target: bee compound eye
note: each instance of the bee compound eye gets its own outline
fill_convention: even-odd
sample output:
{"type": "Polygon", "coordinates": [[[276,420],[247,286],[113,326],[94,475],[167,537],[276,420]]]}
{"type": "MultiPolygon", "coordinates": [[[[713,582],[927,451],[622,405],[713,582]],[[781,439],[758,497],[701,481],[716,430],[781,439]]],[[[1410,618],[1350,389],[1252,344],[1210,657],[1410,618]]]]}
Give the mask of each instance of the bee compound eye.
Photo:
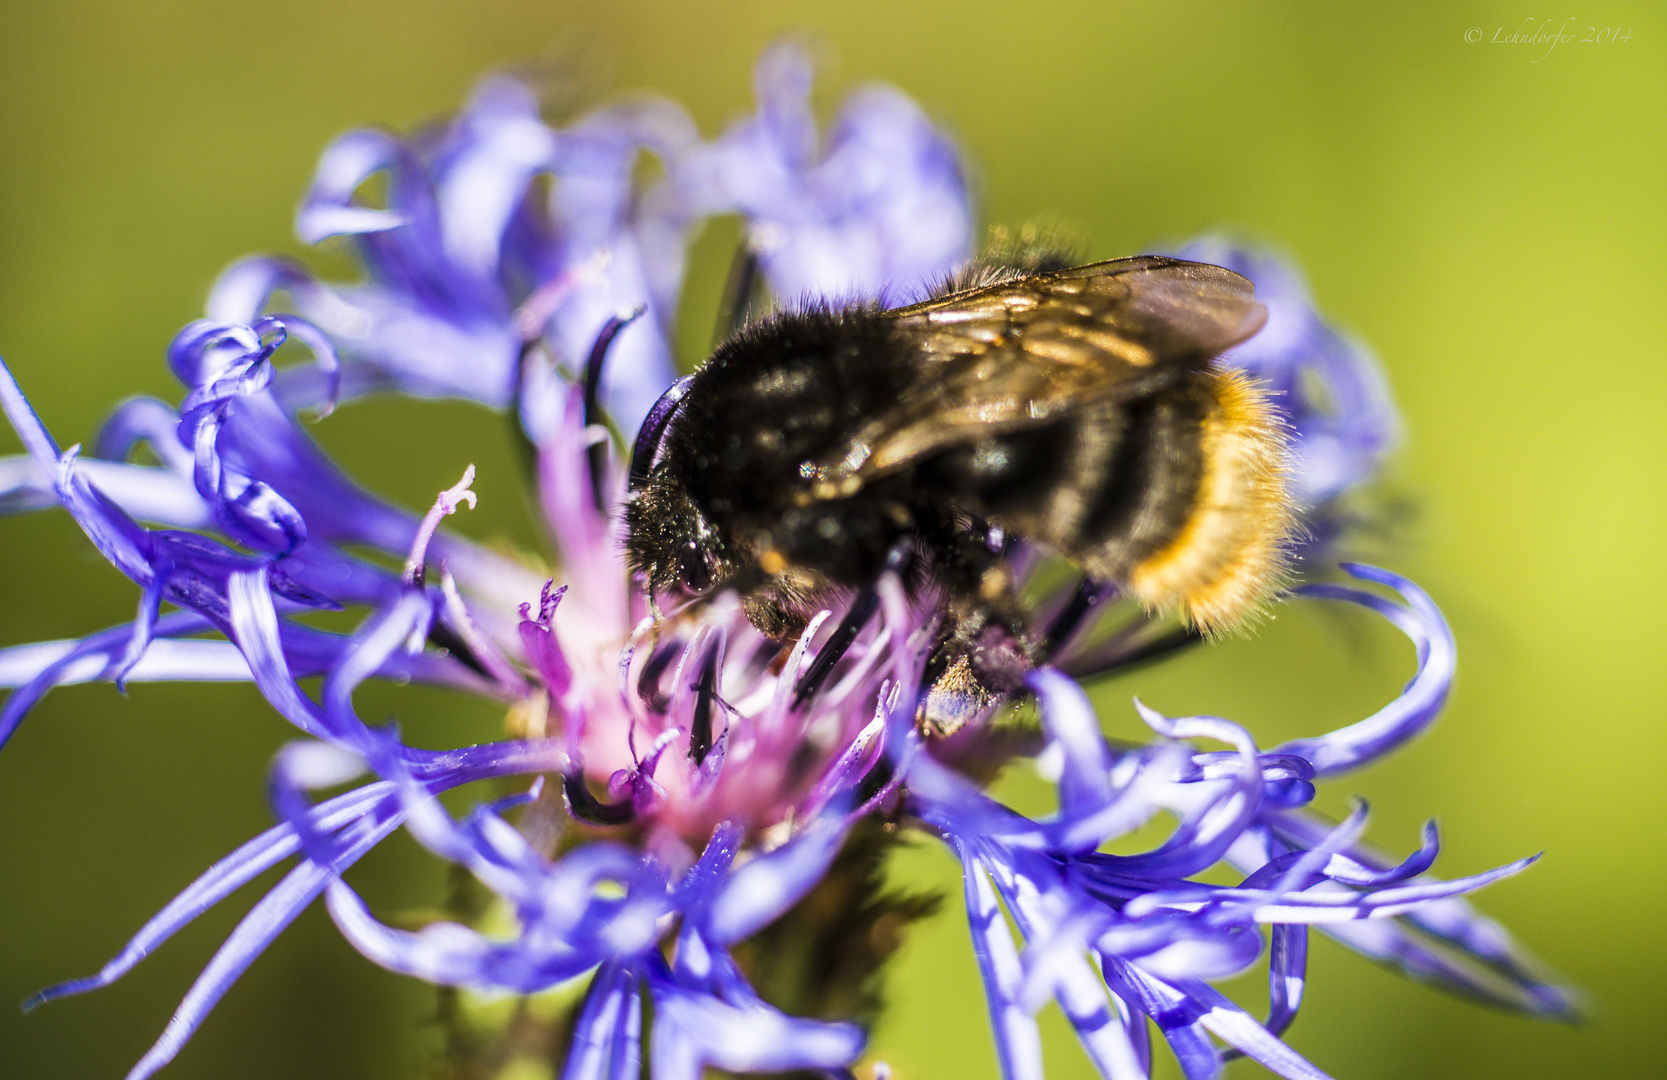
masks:
{"type": "Polygon", "coordinates": [[[711,575],[706,556],[696,541],[689,540],[679,552],[679,576],[684,586],[692,592],[701,593],[711,586],[711,575]]]}

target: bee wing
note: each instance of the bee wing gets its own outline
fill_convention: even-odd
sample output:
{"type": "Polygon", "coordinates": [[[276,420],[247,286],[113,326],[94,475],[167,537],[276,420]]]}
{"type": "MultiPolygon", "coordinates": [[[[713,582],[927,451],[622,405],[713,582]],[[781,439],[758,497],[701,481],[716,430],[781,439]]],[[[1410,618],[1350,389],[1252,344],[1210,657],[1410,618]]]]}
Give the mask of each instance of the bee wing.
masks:
{"type": "Polygon", "coordinates": [[[1256,333],[1267,317],[1250,281],[1222,267],[1144,255],[1029,276],[1014,276],[884,313],[919,366],[919,375],[892,408],[863,426],[838,452],[818,464],[816,475],[820,492],[846,494],[938,451],[984,437],[1049,424],[1087,405],[1133,399],[1152,391],[1256,333]]]}

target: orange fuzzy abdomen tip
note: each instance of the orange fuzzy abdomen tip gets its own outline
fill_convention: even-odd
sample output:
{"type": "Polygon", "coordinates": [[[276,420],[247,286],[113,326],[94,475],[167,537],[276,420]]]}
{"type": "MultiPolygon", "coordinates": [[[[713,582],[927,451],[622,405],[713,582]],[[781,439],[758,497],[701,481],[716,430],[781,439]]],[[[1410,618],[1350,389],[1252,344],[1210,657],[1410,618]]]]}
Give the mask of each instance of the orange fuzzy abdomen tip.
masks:
{"type": "Polygon", "coordinates": [[[1206,389],[1212,404],[1203,421],[1199,486],[1187,520],[1169,543],[1138,563],[1128,577],[1127,590],[1150,609],[1180,608],[1192,624],[1209,635],[1232,631],[1260,618],[1272,597],[1284,587],[1289,574],[1287,549],[1295,524],[1286,481],[1287,433],[1263,391],[1241,370],[1214,368],[1207,375],[1206,389]]]}

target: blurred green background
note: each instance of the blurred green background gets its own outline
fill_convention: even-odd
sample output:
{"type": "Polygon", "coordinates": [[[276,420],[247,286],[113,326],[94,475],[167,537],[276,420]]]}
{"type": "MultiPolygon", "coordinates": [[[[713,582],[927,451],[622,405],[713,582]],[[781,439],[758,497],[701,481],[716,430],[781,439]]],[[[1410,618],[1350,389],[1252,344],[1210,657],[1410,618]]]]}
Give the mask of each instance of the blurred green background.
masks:
{"type": "MultiPolygon", "coordinates": [[[[405,128],[458,107],[480,73],[525,59],[573,58],[592,87],[659,90],[685,103],[709,134],[751,107],[752,61],[781,31],[807,31],[824,47],[823,106],[858,82],[880,78],[913,94],[966,148],[989,222],[1065,222],[1102,258],[1224,226],[1276,243],[1300,261],[1325,312],[1377,349],[1400,400],[1409,434],[1388,483],[1415,511],[1380,559],[1426,586],[1448,613],[1460,641],[1461,675],[1446,717],[1395,760],[1327,786],[1320,805],[1337,813],[1352,793],[1372,800],[1376,841],[1404,853],[1425,817],[1439,816],[1447,842],[1437,871],[1465,875],[1543,849],[1542,863],[1479,901],[1593,997],[1592,1019],[1581,1029],[1534,1022],[1462,1003],[1321,943],[1294,1045],[1337,1077],[1655,1075],[1667,1050],[1667,884],[1658,852],[1664,821],[1664,466],[1667,462],[1667,31],[1659,5],[1591,0],[1553,10],[1512,0],[1461,5],[1083,4],[688,4],[619,0],[604,13],[565,0],[251,4],[222,0],[62,1],[12,10],[0,35],[0,349],[61,441],[88,439],[115,400],[142,391],[178,400],[162,352],[224,264],[247,251],[295,251],[290,218],[320,149],[339,131],[373,122],[405,128]],[[1631,41],[1556,47],[1488,44],[1489,37],[1570,14],[1570,29],[1630,27],[1631,41]]],[[[245,687],[94,686],[52,694],[0,757],[0,1073],[13,1078],[120,1077],[150,1043],[254,891],[204,918],[113,988],[21,1016],[3,1003],[96,968],[196,873],[272,821],[262,793],[267,762],[291,732],[245,687]]],[[[433,991],[361,961],[313,909],[255,963],[164,1077],[398,1078],[418,1073],[436,1041],[433,991]]],[[[1171,713],[1218,712],[1246,723],[1264,745],[1357,719],[1391,696],[1410,671],[1410,650],[1382,628],[1313,605],[1292,607],[1268,629],[1104,687],[1107,730],[1133,736],[1132,693],[1171,713]]],[[[455,520],[467,532],[535,544],[501,421],[463,406],[368,404],[345,409],[315,430],[369,484],[415,507],[477,461],[483,509],[455,520]]],[[[959,900],[905,947],[874,1048],[909,1080],[995,1075],[959,900]]],[[[135,594],[57,514],[0,524],[0,644],[79,634],[131,617],[135,594]]],[[[447,695],[389,691],[363,700],[366,716],[398,715],[419,742],[454,745],[493,737],[494,710],[447,695]]],[[[399,838],[355,878],[382,912],[436,904],[444,883],[437,865],[399,838]]],[[[688,291],[689,311],[710,310],[727,241],[709,241],[688,291]]],[[[1060,1021],[1050,1018],[1050,1077],[1091,1075],[1060,1021]]],[[[950,858],[921,846],[899,871],[958,891],[950,858]]],[[[1012,798],[1036,799],[1036,783],[1014,775],[1012,798]]]]}

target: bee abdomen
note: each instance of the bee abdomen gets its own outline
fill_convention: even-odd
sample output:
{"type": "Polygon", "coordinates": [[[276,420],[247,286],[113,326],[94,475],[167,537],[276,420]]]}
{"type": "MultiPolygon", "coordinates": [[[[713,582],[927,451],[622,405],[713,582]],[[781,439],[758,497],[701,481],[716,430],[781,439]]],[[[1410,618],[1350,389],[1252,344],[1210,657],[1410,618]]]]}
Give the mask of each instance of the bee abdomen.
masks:
{"type": "Polygon", "coordinates": [[[936,468],[977,511],[1081,564],[1090,575],[1117,583],[1151,610],[1178,609],[1206,634],[1230,630],[1254,618],[1265,601],[1283,585],[1286,541],[1292,526],[1284,478],[1285,434],[1262,393],[1244,374],[1210,367],[1193,372],[1146,398],[1086,407],[1051,427],[990,438],[940,460],[936,468]]]}
{"type": "Polygon", "coordinates": [[[1191,384],[1201,408],[1196,427],[1196,482],[1173,521],[1167,540],[1142,553],[1119,580],[1131,594],[1152,610],[1179,606],[1194,626],[1209,634],[1235,629],[1256,618],[1272,595],[1284,586],[1287,573],[1287,546],[1294,524],[1286,483],[1286,433],[1263,392],[1241,371],[1211,367],[1191,384]]]}

